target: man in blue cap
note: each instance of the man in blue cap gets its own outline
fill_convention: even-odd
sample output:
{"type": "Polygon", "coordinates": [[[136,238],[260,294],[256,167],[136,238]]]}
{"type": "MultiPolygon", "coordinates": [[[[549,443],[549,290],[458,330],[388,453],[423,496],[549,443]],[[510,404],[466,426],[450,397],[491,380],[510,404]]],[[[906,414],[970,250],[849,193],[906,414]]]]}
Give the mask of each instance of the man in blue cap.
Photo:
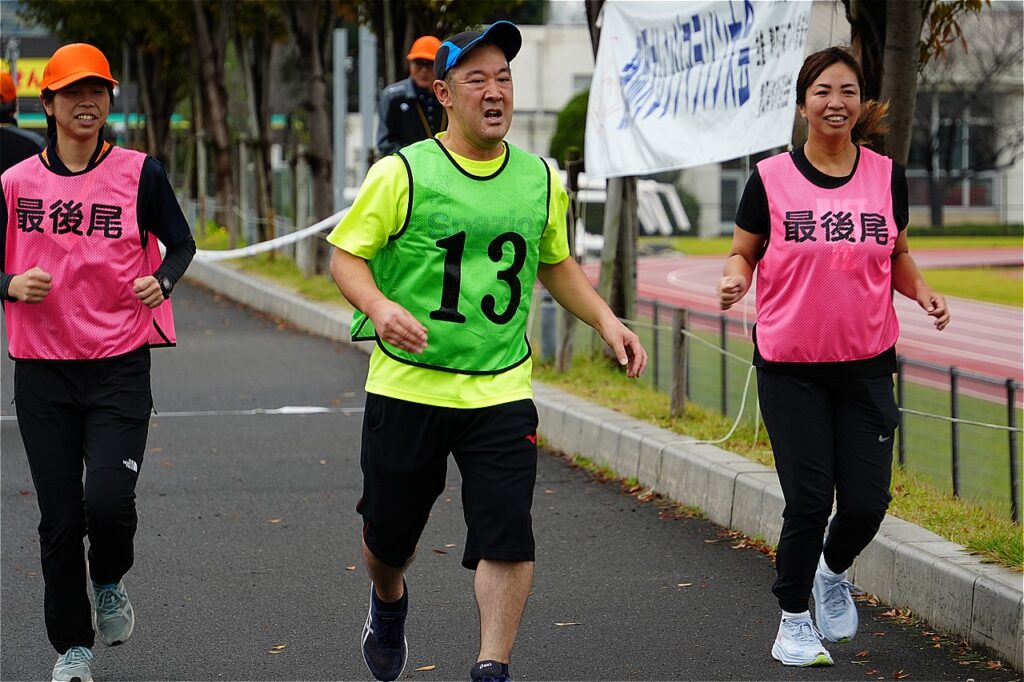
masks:
{"type": "Polygon", "coordinates": [[[558,177],[542,159],[504,142],[514,112],[511,62],[523,43],[514,24],[501,20],[483,32],[463,32],[443,42],[436,54],[433,89],[449,120],[447,131],[382,159],[371,168],[349,212],[327,239],[336,247],[330,269],[341,291],[356,309],[351,337],[376,341],[368,372],[361,458],[364,483],[358,510],[364,519],[363,554],[372,581],[369,612],[362,638],[363,659],[377,680],[390,681],[400,677],[408,655],[404,629],[409,603],[405,575],[434,502],[445,487],[448,454],[452,453],[462,475],[462,501],[468,530],[462,564],[476,571],[474,583],[480,618],[480,649],[470,679],[488,682],[510,681],[509,661],[532,582],[534,553],[531,512],[537,465],[537,413],[532,400],[532,366],[526,328],[533,289],[538,278],[565,308],[599,331],[631,378],[641,374],[648,358],[637,336],[616,318],[569,254],[566,224],[567,195],[558,177]]]}

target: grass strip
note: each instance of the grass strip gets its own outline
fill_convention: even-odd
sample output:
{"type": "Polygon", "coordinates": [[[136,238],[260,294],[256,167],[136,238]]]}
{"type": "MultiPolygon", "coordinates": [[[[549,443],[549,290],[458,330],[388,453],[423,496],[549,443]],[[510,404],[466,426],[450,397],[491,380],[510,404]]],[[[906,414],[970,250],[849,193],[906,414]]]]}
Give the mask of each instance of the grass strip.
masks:
{"type": "MultiPolygon", "coordinates": [[[[964,546],[988,560],[1018,571],[1024,570],[1024,538],[1019,525],[991,510],[942,492],[919,477],[894,466],[890,513],[964,546]]],[[[569,373],[559,374],[549,365],[535,365],[534,376],[538,380],[598,404],[687,436],[702,440],[714,440],[725,434],[731,426],[731,421],[712,411],[702,409],[689,402],[682,418],[672,418],[669,414],[670,404],[668,396],[625,377],[619,369],[601,356],[588,358],[576,357],[569,373]]],[[[766,433],[761,429],[755,438],[753,427],[741,425],[729,442],[720,447],[772,468],[773,459],[766,433]]]]}

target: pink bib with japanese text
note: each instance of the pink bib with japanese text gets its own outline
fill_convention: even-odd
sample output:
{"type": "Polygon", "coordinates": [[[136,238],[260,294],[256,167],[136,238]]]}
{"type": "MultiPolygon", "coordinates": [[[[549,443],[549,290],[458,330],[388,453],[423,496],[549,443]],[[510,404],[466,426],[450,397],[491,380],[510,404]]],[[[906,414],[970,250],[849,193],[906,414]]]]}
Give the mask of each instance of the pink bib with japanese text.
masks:
{"type": "Polygon", "coordinates": [[[767,250],[757,266],[757,346],[762,357],[769,362],[808,363],[852,361],[872,358],[895,345],[900,330],[892,302],[891,259],[898,233],[893,211],[891,186],[892,160],[861,146],[856,171],[843,186],[829,190],[815,185],[799,171],[789,153],[778,154],[757,164],[769,204],[771,227],[767,250]]]}
{"type": "Polygon", "coordinates": [[[144,346],[174,345],[175,337],[170,299],[151,310],[135,297],[133,285],[135,279],[153,274],[162,261],[156,238],[139,228],[137,216],[137,196],[145,154],[115,147],[91,171],[71,176],[56,175],[36,155],[3,173],[3,188],[8,210],[4,272],[21,273],[37,265],[52,276],[52,287],[42,303],[5,302],[10,357],[21,360],[92,360],[118,356],[144,346]]]}

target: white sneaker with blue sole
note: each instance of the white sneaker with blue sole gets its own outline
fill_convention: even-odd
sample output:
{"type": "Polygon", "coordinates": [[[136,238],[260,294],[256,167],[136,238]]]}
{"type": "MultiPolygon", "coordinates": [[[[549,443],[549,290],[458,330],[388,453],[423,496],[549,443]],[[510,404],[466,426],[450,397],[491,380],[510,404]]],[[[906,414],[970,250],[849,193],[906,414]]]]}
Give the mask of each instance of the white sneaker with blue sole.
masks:
{"type": "Polygon", "coordinates": [[[822,555],[815,573],[812,589],[815,606],[815,624],[826,640],[837,643],[849,641],[857,632],[859,621],[857,609],[852,596],[853,593],[860,593],[859,589],[847,580],[848,573],[835,574],[829,569],[822,555]]]}
{"type": "Polygon", "coordinates": [[[92,582],[95,601],[95,606],[93,612],[93,623],[97,638],[108,646],[115,646],[126,642],[133,632],[135,621],[134,611],[127,594],[123,580],[115,584],[103,585],[92,582]]]}
{"type": "Polygon", "coordinates": [[[802,667],[825,666],[833,666],[833,659],[822,643],[822,635],[815,627],[808,613],[797,616],[783,617],[772,650],[772,656],[785,665],[802,667]]]}
{"type": "Polygon", "coordinates": [[[52,682],[94,682],[91,670],[91,665],[94,655],[90,648],[79,646],[70,648],[58,658],[53,670],[52,677],[52,682]]]}

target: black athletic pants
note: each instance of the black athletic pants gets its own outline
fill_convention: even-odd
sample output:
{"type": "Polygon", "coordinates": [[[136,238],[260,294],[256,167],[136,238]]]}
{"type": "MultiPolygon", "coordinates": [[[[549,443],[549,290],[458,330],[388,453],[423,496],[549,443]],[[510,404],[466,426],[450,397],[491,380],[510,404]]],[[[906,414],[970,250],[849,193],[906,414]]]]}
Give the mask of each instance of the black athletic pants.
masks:
{"type": "Polygon", "coordinates": [[[74,646],[90,646],[94,644],[83,537],[89,537],[88,567],[91,579],[99,584],[117,583],[133,564],[133,540],[136,529],[135,486],[142,465],[152,407],[149,348],[143,348],[115,358],[83,362],[15,362],[15,399],[19,427],[24,443],[41,514],[39,530],[42,571],[45,583],[44,611],[48,638],[59,654],[74,646]]]}
{"type": "Polygon", "coordinates": [[[783,611],[800,612],[807,610],[817,563],[822,551],[830,568],[837,573],[846,570],[876,534],[888,506],[894,433],[899,421],[890,375],[849,379],[807,379],[768,369],[758,368],[758,385],[760,406],[774,453],[775,463],[785,500],[784,520],[777,552],[777,578],[772,588],[783,611]],[[837,507],[823,548],[823,539],[834,499],[837,507]]]}

